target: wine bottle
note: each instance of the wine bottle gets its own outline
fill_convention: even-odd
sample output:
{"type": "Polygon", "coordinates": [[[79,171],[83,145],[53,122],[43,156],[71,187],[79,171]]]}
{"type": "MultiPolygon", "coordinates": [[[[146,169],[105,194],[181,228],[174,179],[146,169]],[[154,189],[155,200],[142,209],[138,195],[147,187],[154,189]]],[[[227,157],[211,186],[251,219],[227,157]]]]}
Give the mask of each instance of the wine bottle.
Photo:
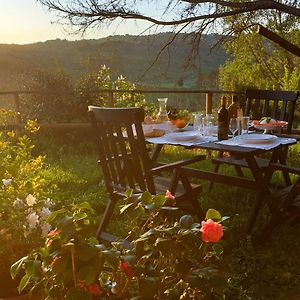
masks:
{"type": "Polygon", "coordinates": [[[229,121],[229,116],[228,111],[226,108],[226,98],[224,95],[221,99],[221,107],[218,112],[218,140],[224,140],[228,139],[229,121]]]}

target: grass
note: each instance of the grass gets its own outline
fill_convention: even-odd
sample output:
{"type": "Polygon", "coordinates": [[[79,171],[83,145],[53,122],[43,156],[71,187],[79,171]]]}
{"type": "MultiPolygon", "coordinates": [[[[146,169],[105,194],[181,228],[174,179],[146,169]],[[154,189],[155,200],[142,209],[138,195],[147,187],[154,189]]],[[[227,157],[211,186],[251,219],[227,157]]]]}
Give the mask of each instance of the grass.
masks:
{"type": "MultiPolygon", "coordinates": [[[[271,240],[262,247],[253,247],[251,239],[244,235],[249,214],[253,204],[255,196],[254,192],[238,188],[216,184],[212,192],[205,190],[200,196],[201,202],[204,209],[213,208],[218,209],[222,215],[230,216],[223,241],[225,250],[221,267],[229,282],[228,299],[272,299],[276,300],[287,299],[300,299],[300,234],[300,225],[290,226],[285,226],[275,231],[271,240]]],[[[54,187],[51,197],[55,200],[58,206],[72,202],[90,201],[101,216],[107,199],[102,182],[102,177],[100,169],[97,164],[97,157],[95,148],[91,140],[85,136],[76,137],[72,135],[55,138],[51,135],[47,137],[40,137],[36,142],[37,146],[36,151],[46,155],[47,168],[44,172],[45,177],[54,187]]],[[[190,157],[206,152],[188,150],[172,147],[165,147],[162,153],[162,160],[166,162],[173,161],[186,157],[190,157]]],[[[295,146],[290,149],[289,158],[289,164],[300,166],[300,146],[295,146]]],[[[254,232],[254,236],[258,234],[269,216],[268,211],[265,207],[260,214],[254,232]]],[[[122,219],[116,218],[112,225],[113,229],[117,231],[124,226],[122,219]]],[[[206,160],[194,166],[208,169],[211,169],[210,161],[206,160]]],[[[230,167],[223,167],[222,172],[229,174],[234,173],[230,167]]],[[[281,176],[276,175],[275,182],[282,180],[281,176]]]]}

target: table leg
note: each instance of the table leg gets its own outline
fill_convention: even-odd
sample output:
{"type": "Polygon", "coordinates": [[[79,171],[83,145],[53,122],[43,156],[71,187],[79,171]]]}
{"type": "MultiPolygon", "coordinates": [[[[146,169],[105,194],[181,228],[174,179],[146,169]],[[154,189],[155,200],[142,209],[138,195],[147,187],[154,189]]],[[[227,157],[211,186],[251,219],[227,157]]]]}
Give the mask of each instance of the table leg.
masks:
{"type": "Polygon", "coordinates": [[[159,155],[163,147],[163,144],[155,144],[152,152],[150,158],[153,164],[155,164],[157,161],[159,155]]]}
{"type": "Polygon", "coordinates": [[[270,192],[268,188],[262,171],[258,166],[257,162],[254,156],[247,156],[246,160],[254,178],[255,182],[256,182],[258,187],[260,187],[257,194],[256,201],[249,219],[246,231],[247,234],[251,234],[254,225],[261,207],[261,206],[266,195],[270,192]]]}

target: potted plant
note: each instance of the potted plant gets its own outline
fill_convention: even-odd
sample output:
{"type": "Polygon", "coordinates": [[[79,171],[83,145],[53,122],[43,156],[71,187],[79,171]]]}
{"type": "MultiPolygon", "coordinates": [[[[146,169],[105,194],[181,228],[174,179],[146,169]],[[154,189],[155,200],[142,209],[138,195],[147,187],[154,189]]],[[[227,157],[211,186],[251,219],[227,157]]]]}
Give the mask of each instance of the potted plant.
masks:
{"type": "Polygon", "coordinates": [[[170,194],[152,196],[148,191],[140,195],[134,195],[129,191],[124,205],[119,212],[128,216],[130,231],[125,233],[133,238],[132,249],[122,248],[122,243],[116,242],[111,245],[100,244],[94,236],[98,219],[97,215],[88,203],[84,203],[68,206],[54,212],[48,217],[48,221],[55,229],[49,233],[43,246],[32,250],[29,254],[13,264],[11,268],[11,276],[16,277],[19,273],[23,276],[19,285],[19,291],[29,287],[32,293],[38,291],[43,293],[45,299],[160,299],[189,299],[194,296],[200,298],[212,294],[222,294],[226,281],[219,278],[217,265],[223,251],[219,241],[223,234],[223,227],[220,223],[225,220],[218,212],[212,209],[208,210],[205,220],[200,224],[195,222],[191,216],[185,215],[175,222],[167,222],[163,213],[167,208],[162,206],[174,196],[170,194]],[[218,277],[218,283],[214,281],[218,277]]]}

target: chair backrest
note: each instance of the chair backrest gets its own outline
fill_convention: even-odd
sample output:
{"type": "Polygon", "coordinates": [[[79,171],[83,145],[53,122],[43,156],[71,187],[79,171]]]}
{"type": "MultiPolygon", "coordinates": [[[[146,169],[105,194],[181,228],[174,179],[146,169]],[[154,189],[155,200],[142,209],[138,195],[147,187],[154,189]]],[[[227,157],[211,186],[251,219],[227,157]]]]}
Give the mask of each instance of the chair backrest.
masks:
{"type": "Polygon", "coordinates": [[[151,161],[147,149],[142,127],[142,123],[144,119],[144,110],[141,108],[106,108],[90,106],[88,108],[92,125],[96,138],[99,154],[99,158],[107,191],[112,194],[117,190],[130,188],[141,191],[148,190],[152,193],[155,193],[153,178],[147,172],[151,167],[151,161]]]}
{"type": "Polygon", "coordinates": [[[297,99],[299,95],[299,92],[281,91],[264,90],[260,90],[248,89],[246,92],[246,105],[244,114],[249,116],[253,119],[258,120],[264,117],[270,117],[279,120],[288,122],[287,129],[287,133],[291,133],[292,125],[294,117],[294,113],[297,99]]]}

